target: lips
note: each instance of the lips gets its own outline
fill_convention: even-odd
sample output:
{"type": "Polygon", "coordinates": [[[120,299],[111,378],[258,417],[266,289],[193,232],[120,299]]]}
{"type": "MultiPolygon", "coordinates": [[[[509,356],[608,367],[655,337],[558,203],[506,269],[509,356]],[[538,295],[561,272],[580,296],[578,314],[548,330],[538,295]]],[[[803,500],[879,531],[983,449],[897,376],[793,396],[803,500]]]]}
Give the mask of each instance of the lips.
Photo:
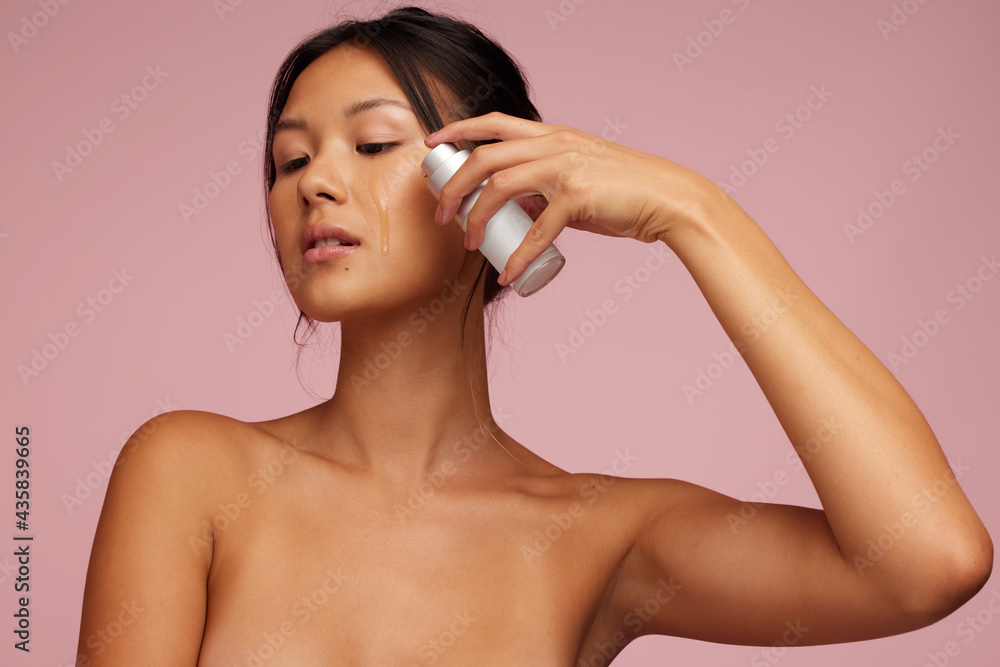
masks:
{"type": "MultiPolygon", "coordinates": [[[[335,240],[339,241],[342,245],[353,246],[358,246],[360,243],[357,238],[338,226],[327,223],[318,223],[308,225],[305,229],[301,238],[301,249],[303,253],[317,246],[317,242],[335,240]]],[[[321,246],[331,247],[324,242],[321,246]]],[[[337,244],[332,244],[335,248],[337,244]]]]}
{"type": "Polygon", "coordinates": [[[360,245],[359,241],[345,230],[333,224],[320,222],[307,225],[301,237],[301,249],[303,253],[303,263],[308,264],[320,262],[350,254],[360,245]]]}
{"type": "Polygon", "coordinates": [[[355,251],[358,246],[348,245],[328,245],[309,249],[303,254],[303,264],[313,264],[344,256],[355,251]]]}

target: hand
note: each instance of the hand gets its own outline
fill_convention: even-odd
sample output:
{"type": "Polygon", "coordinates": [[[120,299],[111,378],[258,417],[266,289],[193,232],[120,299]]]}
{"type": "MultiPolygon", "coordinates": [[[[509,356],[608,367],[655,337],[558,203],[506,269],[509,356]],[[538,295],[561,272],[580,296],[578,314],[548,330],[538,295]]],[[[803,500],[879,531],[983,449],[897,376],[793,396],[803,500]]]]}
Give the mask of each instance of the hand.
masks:
{"type": "Polygon", "coordinates": [[[453,220],[463,199],[489,177],[489,182],[469,214],[466,229],[470,250],[480,247],[487,222],[508,200],[518,200],[535,222],[525,239],[508,260],[502,285],[512,282],[567,227],[610,236],[631,238],[647,243],[668,239],[678,227],[692,221],[702,199],[720,190],[706,178],[669,160],[630,149],[573,128],[546,124],[494,112],[486,115],[457,121],[426,137],[425,144],[432,148],[441,143],[498,139],[502,142],[479,146],[441,189],[436,222],[441,225],[453,220]]]}

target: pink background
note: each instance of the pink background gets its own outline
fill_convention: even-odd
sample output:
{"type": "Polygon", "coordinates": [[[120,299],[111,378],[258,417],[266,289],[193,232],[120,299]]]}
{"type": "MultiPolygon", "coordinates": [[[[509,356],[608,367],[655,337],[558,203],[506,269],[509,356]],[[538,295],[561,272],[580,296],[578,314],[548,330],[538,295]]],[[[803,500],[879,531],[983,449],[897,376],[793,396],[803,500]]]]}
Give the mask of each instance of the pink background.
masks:
{"type": "MultiPolygon", "coordinates": [[[[6,443],[0,449],[0,544],[13,545],[13,427],[32,426],[32,653],[12,649],[13,547],[0,545],[0,664],[61,666],[73,663],[87,560],[106,485],[102,474],[131,430],[163,409],[200,409],[254,421],[291,413],[316,402],[296,380],[291,334],[296,312],[285,302],[231,352],[223,339],[282,283],[263,234],[259,157],[249,143],[263,128],[267,91],[279,62],[302,36],[346,13],[385,9],[390,3],[244,0],[220,16],[211,0],[69,2],[35,32],[23,27],[40,9],[39,0],[10,0],[1,5],[4,162],[4,215],[0,225],[0,281],[4,319],[0,386],[6,443]],[[72,172],[57,177],[52,165],[107,118],[114,126],[72,172]],[[231,160],[240,172],[188,223],[179,212],[231,160]],[[23,381],[17,369],[74,322],[79,328],[38,375],[23,381]],[[92,317],[77,306],[106,289],[116,270],[135,277],[92,317]],[[115,100],[142,82],[150,67],[164,76],[126,116],[115,100]],[[14,48],[8,34],[23,31],[32,37],[14,48]]],[[[805,2],[801,1],[457,0],[437,6],[472,21],[498,39],[526,68],[544,119],[598,134],[616,124],[624,145],[665,156],[721,182],[772,137],[779,147],[733,195],[760,224],[811,288],[885,362],[941,308],[949,319],[895,373],[923,410],[952,462],[968,467],[960,481],[995,536],[1000,538],[997,472],[1000,279],[974,283],[982,259],[1000,252],[996,210],[1000,6],[990,0],[805,2]],[[844,230],[898,178],[906,189],[853,243],[844,230]],[[949,126],[958,137],[915,182],[905,164],[949,126]],[[806,102],[813,85],[833,93],[790,137],[775,124],[806,102]],[[673,57],[701,34],[702,52],[681,70],[673,57]],[[970,281],[981,290],[960,308],[948,292],[970,281]],[[877,22],[890,21],[895,9],[907,22],[884,36],[877,22]],[[711,24],[728,8],[730,24],[711,24]]],[[[606,471],[620,450],[639,458],[627,475],[685,479],[746,499],[782,470],[789,476],[771,500],[819,506],[805,474],[785,461],[791,447],[744,363],[713,366],[730,343],[684,268],[673,258],[627,300],[613,286],[645,262],[648,246],[569,230],[558,241],[569,262],[558,280],[528,300],[512,296],[502,315],[503,344],[495,347],[491,396],[505,427],[529,448],[570,471],[606,471]],[[565,363],[555,350],[609,298],[618,308],[565,363]],[[707,392],[688,401],[682,391],[700,372],[716,376],[707,392]]],[[[1000,619],[986,605],[1000,589],[994,579],[960,611],[925,630],[871,642],[789,650],[782,665],[924,665],[951,640],[961,649],[948,663],[968,667],[988,665],[1000,652],[1000,619]],[[985,627],[967,642],[958,625],[976,613],[985,627]]],[[[761,664],[760,649],[648,636],[628,647],[614,665],[761,664]]],[[[327,396],[337,364],[306,357],[302,375],[313,391],[327,396]]]]}

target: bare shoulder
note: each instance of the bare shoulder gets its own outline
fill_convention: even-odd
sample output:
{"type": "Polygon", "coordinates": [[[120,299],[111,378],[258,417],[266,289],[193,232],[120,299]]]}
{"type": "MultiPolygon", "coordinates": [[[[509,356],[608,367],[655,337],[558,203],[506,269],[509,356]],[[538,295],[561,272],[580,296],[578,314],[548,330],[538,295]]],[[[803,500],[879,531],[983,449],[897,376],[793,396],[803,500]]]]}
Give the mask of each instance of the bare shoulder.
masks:
{"type": "MultiPolygon", "coordinates": [[[[244,472],[259,456],[256,452],[269,438],[250,424],[215,413],[193,410],[178,410],[154,416],[137,429],[128,440],[116,459],[109,483],[96,538],[98,542],[107,536],[107,527],[116,522],[127,523],[142,517],[131,517],[132,505],[155,503],[157,516],[167,525],[191,528],[201,525],[220,499],[231,496],[244,472]]],[[[205,568],[211,564],[211,550],[198,553],[205,568]]],[[[139,528],[142,524],[129,524],[130,528],[139,528]]]]}
{"type": "Polygon", "coordinates": [[[528,476],[521,481],[522,492],[540,502],[539,506],[547,517],[554,508],[564,524],[570,521],[586,527],[581,536],[591,546],[590,555],[613,559],[617,569],[632,565],[636,553],[641,551],[641,543],[650,533],[651,526],[661,526],[678,522],[697,521],[697,516],[706,508],[734,502],[731,498],[689,482],[668,478],[633,478],[598,472],[559,473],[528,476]],[[603,545],[595,552],[593,545],[603,545]]]}
{"type": "Polygon", "coordinates": [[[633,568],[645,569],[642,556],[647,550],[652,539],[661,545],[668,545],[670,551],[681,553],[688,547],[680,536],[697,533],[708,522],[715,524],[728,513],[739,513],[742,503],[734,498],[695,483],[674,478],[629,478],[603,474],[576,474],[571,476],[586,504],[600,509],[604,529],[609,536],[614,535],[630,546],[622,555],[622,571],[626,573],[633,568]]]}
{"type": "Polygon", "coordinates": [[[147,451],[160,455],[171,453],[198,456],[224,455],[234,441],[252,430],[250,424],[220,414],[196,410],[178,410],[157,415],[149,419],[133,433],[119,455],[120,460],[140,451],[147,451]]]}
{"type": "Polygon", "coordinates": [[[589,523],[589,542],[588,557],[599,560],[603,557],[610,566],[600,570],[605,576],[602,601],[596,612],[585,642],[587,646],[615,646],[620,649],[637,637],[648,634],[674,634],[676,616],[683,613],[683,606],[677,602],[685,597],[685,589],[697,588],[681,566],[704,526],[716,523],[719,511],[730,511],[739,503],[731,498],[694,483],[673,478],[635,478],[604,474],[582,474],[569,475],[570,491],[580,499],[577,511],[582,518],[589,514],[598,520],[589,523]],[[655,552],[659,558],[650,558],[650,552],[655,552]]]}
{"type": "Polygon", "coordinates": [[[253,454],[256,430],[243,422],[212,413],[187,410],[162,414],[147,421],[132,434],[115,462],[95,534],[84,593],[79,648],[86,665],[144,664],[153,667],[196,663],[206,615],[206,584],[213,557],[214,534],[205,530],[205,520],[220,497],[231,492],[243,460],[253,454]],[[103,630],[127,618],[130,631],[110,638],[103,630]]]}
{"type": "Polygon", "coordinates": [[[115,469],[146,468],[146,472],[183,478],[192,489],[201,489],[206,492],[224,487],[229,479],[235,476],[244,465],[250,465],[259,454],[259,449],[273,439],[252,424],[219,414],[195,410],[178,410],[154,416],[137,429],[128,440],[116,460],[115,469]]]}
{"type": "Polygon", "coordinates": [[[693,483],[671,478],[634,478],[602,473],[584,473],[563,474],[552,479],[564,492],[576,495],[587,505],[604,507],[607,512],[634,527],[641,523],[650,521],[657,516],[683,505],[689,508],[716,497],[727,498],[720,494],[693,483]]]}

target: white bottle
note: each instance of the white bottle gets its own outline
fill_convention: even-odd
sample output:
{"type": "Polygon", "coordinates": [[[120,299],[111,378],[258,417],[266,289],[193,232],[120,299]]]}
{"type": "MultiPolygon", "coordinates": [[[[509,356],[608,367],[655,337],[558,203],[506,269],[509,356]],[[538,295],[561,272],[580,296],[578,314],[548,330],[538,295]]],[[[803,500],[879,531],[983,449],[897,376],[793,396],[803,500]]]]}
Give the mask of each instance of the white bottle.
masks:
{"type": "MultiPolygon", "coordinates": [[[[478,248],[498,271],[502,273],[510,256],[521,243],[534,223],[516,201],[507,201],[499,211],[488,221],[483,242],[478,248]]],[[[428,186],[435,197],[439,197],[441,188],[452,176],[471,154],[468,150],[459,150],[453,143],[442,143],[433,149],[421,163],[422,175],[428,178],[428,186]]],[[[542,254],[532,261],[521,275],[510,284],[520,296],[525,297],[535,293],[551,281],[565,264],[565,257],[551,244],[542,254]]],[[[466,231],[467,216],[480,195],[488,180],[464,198],[456,216],[462,229],[466,231]]]]}

